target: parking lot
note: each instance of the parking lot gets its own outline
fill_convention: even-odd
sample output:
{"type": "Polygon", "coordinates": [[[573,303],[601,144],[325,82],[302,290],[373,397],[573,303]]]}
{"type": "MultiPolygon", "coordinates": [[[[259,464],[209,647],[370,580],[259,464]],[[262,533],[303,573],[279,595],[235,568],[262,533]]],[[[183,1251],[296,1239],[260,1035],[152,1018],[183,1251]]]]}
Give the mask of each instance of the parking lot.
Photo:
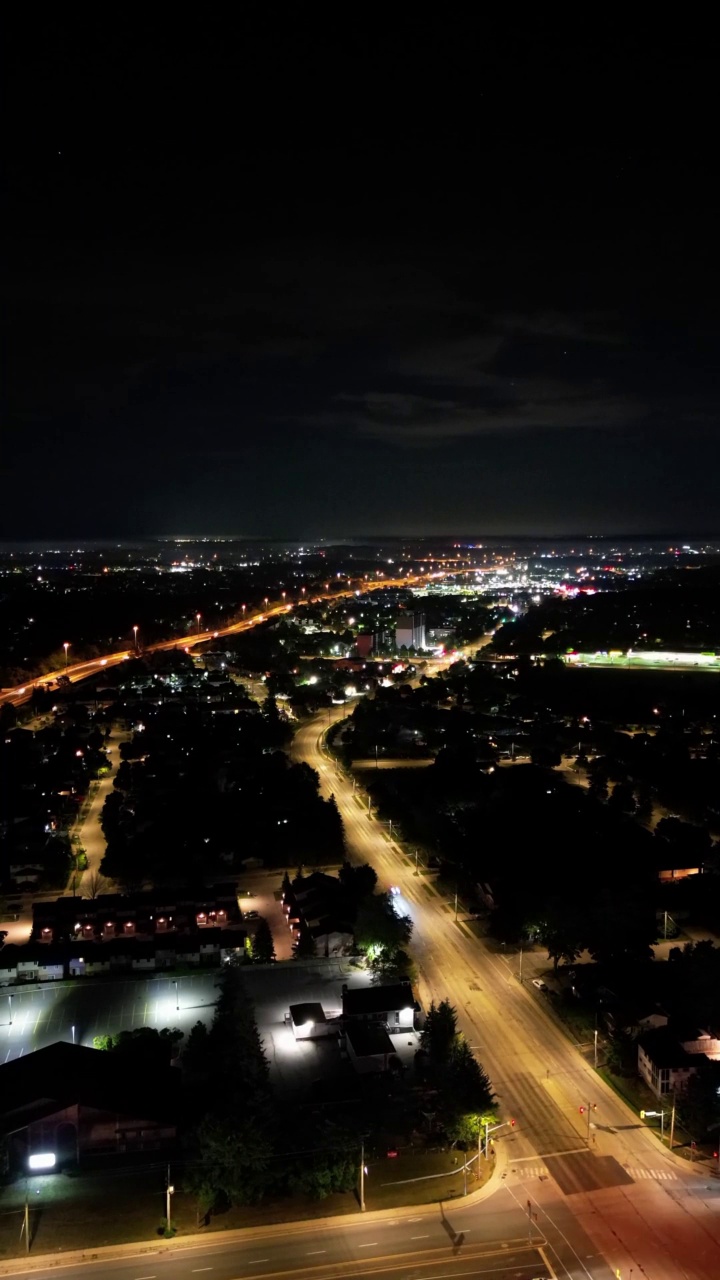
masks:
{"type": "MultiPolygon", "coordinates": [[[[62,1040],[92,1046],[94,1037],[144,1026],[178,1028],[186,1034],[198,1019],[209,1025],[213,1018],[217,993],[218,970],[176,977],[129,978],[116,981],[82,979],[54,984],[7,988],[0,995],[0,1063],[62,1040]]],[[[287,1019],[290,1004],[320,1001],[328,1018],[341,1012],[343,983],[356,987],[368,985],[369,975],[343,959],[249,967],[242,972],[252,1001],[274,1084],[282,1093],[306,1092],[324,1074],[340,1070],[340,1051],[335,1038],[322,1041],[296,1041],[287,1019]]],[[[394,1048],[405,1064],[410,1065],[418,1042],[411,1033],[393,1037],[394,1048]]]]}

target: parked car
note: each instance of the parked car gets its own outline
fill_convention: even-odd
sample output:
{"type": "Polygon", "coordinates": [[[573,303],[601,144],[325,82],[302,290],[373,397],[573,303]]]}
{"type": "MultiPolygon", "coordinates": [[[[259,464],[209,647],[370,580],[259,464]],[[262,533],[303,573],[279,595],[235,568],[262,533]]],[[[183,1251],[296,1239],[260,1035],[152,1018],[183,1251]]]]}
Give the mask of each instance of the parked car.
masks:
{"type": "Polygon", "coordinates": [[[547,984],[541,979],[536,978],[532,980],[532,985],[540,991],[547,992],[548,990],[547,984]]]}

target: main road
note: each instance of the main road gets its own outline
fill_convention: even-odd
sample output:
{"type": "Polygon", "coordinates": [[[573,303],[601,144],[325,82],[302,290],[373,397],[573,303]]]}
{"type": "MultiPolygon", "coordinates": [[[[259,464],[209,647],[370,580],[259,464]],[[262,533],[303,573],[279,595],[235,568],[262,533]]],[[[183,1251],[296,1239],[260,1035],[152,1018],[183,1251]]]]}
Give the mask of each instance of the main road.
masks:
{"type": "Polygon", "coordinates": [[[717,1280],[720,1275],[720,1184],[706,1172],[696,1173],[669,1152],[602,1080],[568,1039],[540,993],[521,984],[511,965],[488,949],[454,914],[453,904],[443,899],[425,875],[414,876],[414,863],[389,839],[386,830],[325,751],[324,738],[329,722],[346,714],[342,707],[314,718],[297,732],[292,752],[319,771],[324,795],[334,794],[344,821],[349,857],[373,864],[384,887],[399,886],[401,905],[414,921],[413,953],[419,965],[422,1000],[449,998],[457,1009],[459,1025],[491,1077],[503,1120],[516,1119],[515,1127],[498,1131],[509,1166],[503,1189],[532,1206],[557,1249],[564,1239],[575,1255],[573,1276],[617,1274],[650,1280],[717,1280]],[[601,1254],[613,1270],[590,1270],[583,1259],[601,1254]]]}
{"type": "MultiPolygon", "coordinates": [[[[71,1280],[187,1280],[201,1275],[203,1280],[238,1280],[294,1277],[298,1280],[417,1280],[558,1280],[570,1275],[539,1227],[533,1226],[529,1238],[526,1217],[508,1198],[500,1213],[482,1216],[456,1205],[436,1206],[429,1212],[368,1215],[237,1232],[146,1247],[134,1245],[99,1251],[82,1258],[78,1255],[52,1259],[51,1265],[41,1259],[0,1263],[0,1275],[34,1275],[42,1280],[59,1274],[71,1280]]],[[[601,1276],[597,1270],[587,1275],[601,1276]]]]}

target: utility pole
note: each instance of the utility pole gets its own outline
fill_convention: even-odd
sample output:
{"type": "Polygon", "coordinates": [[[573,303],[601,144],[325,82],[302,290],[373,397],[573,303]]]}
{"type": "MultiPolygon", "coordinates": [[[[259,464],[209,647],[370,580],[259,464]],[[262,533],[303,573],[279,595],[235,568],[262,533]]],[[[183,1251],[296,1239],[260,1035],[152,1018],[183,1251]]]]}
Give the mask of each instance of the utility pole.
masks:
{"type": "Polygon", "coordinates": [[[456,888],[454,899],[454,917],[456,923],[458,920],[458,892],[456,888]]]}
{"type": "Polygon", "coordinates": [[[361,1140],[361,1147],[360,1170],[360,1209],[362,1213],[366,1210],[364,1187],[365,1171],[364,1140],[361,1140]]]}
{"type": "Polygon", "coordinates": [[[414,875],[417,876],[419,875],[418,861],[419,855],[419,851],[416,847],[415,854],[415,870],[414,875]]]}
{"type": "Polygon", "coordinates": [[[521,945],[520,949],[519,966],[519,981],[522,985],[523,979],[523,948],[521,945]]]}
{"type": "Polygon", "coordinates": [[[673,1095],[673,1101],[672,1105],[670,1129],[669,1144],[669,1149],[672,1151],[674,1143],[674,1129],[675,1125],[676,1103],[675,1093],[673,1095]]]}
{"type": "Polygon", "coordinates": [[[597,1027],[594,1030],[594,1069],[597,1070],[597,1066],[598,1064],[597,1060],[598,1044],[598,1032],[597,1027]]]}

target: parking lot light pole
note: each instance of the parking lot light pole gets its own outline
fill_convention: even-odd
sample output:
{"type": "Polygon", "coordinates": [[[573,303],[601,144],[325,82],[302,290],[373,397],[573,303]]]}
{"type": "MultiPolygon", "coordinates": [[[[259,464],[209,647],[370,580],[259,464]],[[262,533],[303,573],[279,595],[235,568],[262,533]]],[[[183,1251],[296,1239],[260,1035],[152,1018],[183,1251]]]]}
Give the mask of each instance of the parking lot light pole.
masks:
{"type": "Polygon", "coordinates": [[[360,1176],[360,1208],[361,1212],[365,1212],[366,1208],[365,1199],[364,1183],[366,1171],[365,1165],[364,1140],[361,1140],[360,1176]]]}
{"type": "Polygon", "coordinates": [[[175,986],[176,996],[176,1011],[180,1012],[179,997],[179,989],[177,980],[173,980],[173,985],[175,986]]]}
{"type": "Polygon", "coordinates": [[[170,1165],[168,1165],[167,1170],[166,1195],[166,1217],[167,1231],[170,1232],[171,1228],[171,1200],[175,1189],[170,1180],[170,1165]]]}

